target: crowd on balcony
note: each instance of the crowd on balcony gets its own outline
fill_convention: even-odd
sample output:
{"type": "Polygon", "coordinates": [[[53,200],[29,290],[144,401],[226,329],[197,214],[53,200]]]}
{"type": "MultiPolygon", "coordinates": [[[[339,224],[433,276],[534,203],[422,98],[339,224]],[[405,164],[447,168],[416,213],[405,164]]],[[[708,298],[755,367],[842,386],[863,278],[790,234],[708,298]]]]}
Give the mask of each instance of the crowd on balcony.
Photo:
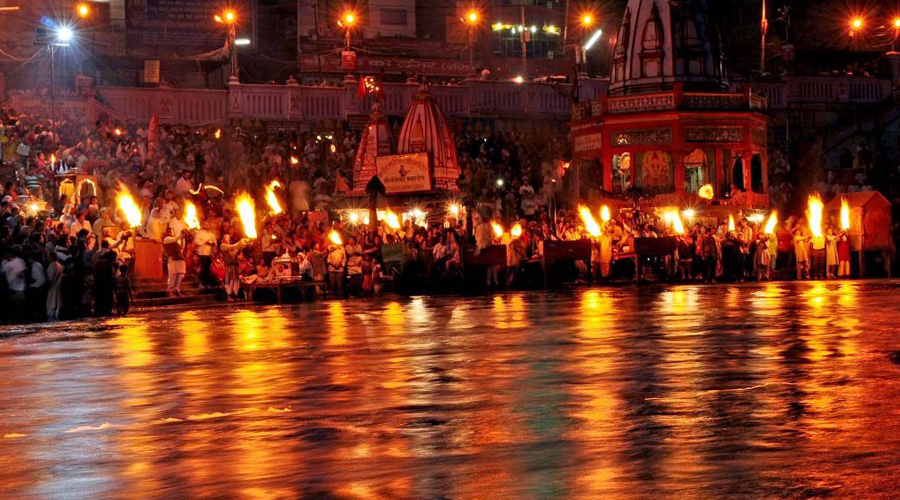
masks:
{"type": "Polygon", "coordinates": [[[545,240],[593,240],[592,259],[575,264],[569,275],[575,280],[626,276],[636,270],[627,257],[634,251],[634,237],[675,236],[679,252],[672,258],[635,263],[687,279],[712,280],[766,279],[773,268],[802,278],[846,275],[838,269],[844,236],[831,227],[821,239],[811,237],[803,221],[789,219],[770,236],[755,223],[739,220],[733,232],[721,221],[695,225],[679,236],[670,225],[646,213],[615,217],[592,235],[576,212],[558,208],[562,184],[573,189],[566,162],[568,142],[561,133],[466,131],[456,137],[461,171],[459,201],[469,208],[466,216],[421,221],[405,220],[394,228],[383,221],[374,227],[345,220],[317,219],[308,214],[345,209],[357,139],[353,133],[269,131],[261,127],[133,125],[104,121],[88,124],[61,120],[54,123],[4,109],[0,114],[0,155],[5,182],[0,195],[0,243],[3,289],[9,298],[0,309],[2,319],[51,319],[128,313],[136,236],[159,240],[165,245],[169,294],[179,295],[184,274],[198,274],[203,287],[222,286],[232,301],[242,295],[242,286],[290,275],[304,277],[335,295],[380,293],[385,282],[398,279],[426,282],[461,278],[460,267],[465,251],[479,252],[495,244],[507,245],[505,264],[490,264],[483,274],[486,286],[526,286],[534,276],[545,240]],[[285,183],[279,195],[286,209],[282,216],[259,215],[259,237],[249,241],[233,205],[233,194],[244,189],[257,200],[265,200],[265,186],[275,178],[285,183]],[[98,187],[85,197],[59,190],[61,176],[75,172],[96,176],[98,187]],[[114,198],[123,186],[133,193],[141,213],[141,224],[132,226],[114,198]],[[183,210],[188,199],[200,207],[201,228],[188,229],[183,210]],[[384,245],[401,247],[407,263],[399,268],[385,262],[384,245]],[[493,223],[506,225],[499,233],[493,223]]]}

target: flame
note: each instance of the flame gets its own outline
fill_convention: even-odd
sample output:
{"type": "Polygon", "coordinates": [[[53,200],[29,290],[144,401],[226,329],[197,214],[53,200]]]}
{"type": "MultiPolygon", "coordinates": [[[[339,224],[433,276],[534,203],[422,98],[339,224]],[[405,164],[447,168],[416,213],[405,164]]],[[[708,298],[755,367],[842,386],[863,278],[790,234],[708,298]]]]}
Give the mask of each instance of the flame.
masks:
{"type": "Polygon", "coordinates": [[[121,136],[123,132],[122,131],[120,128],[116,127],[114,130],[114,134],[117,136],[121,136]]]}
{"type": "Polygon", "coordinates": [[[197,211],[196,207],[193,202],[189,201],[185,201],[184,216],[184,221],[188,229],[200,229],[200,223],[199,219],[197,215],[197,211]]]}
{"type": "Polygon", "coordinates": [[[824,206],[818,193],[810,195],[808,199],[808,211],[807,213],[810,229],[814,237],[820,237],[823,235],[822,226],[822,219],[824,206]]]}
{"type": "Polygon", "coordinates": [[[266,199],[269,206],[273,214],[276,215],[283,213],[283,209],[280,204],[278,199],[274,191],[276,187],[281,187],[280,181],[274,180],[266,187],[266,199]]]}
{"type": "Polygon", "coordinates": [[[517,223],[511,228],[510,233],[513,238],[517,238],[521,237],[523,233],[523,229],[521,225],[522,224],[517,223]]]}
{"type": "Polygon", "coordinates": [[[221,137],[221,129],[216,129],[214,136],[216,139],[220,139],[221,137]]]}
{"type": "Polygon", "coordinates": [[[714,198],[715,194],[714,187],[710,184],[705,184],[699,189],[698,194],[699,197],[704,199],[711,200],[714,198]]]}
{"type": "Polygon", "coordinates": [[[295,156],[291,156],[290,159],[290,163],[293,165],[295,165],[299,163],[299,159],[295,156]]]}
{"type": "Polygon", "coordinates": [[[850,215],[849,204],[846,198],[842,197],[841,204],[841,210],[840,214],[841,224],[841,230],[850,230],[850,215]]]}
{"type": "Polygon", "coordinates": [[[671,218],[673,226],[674,233],[681,235],[685,234],[685,230],[682,222],[681,217],[677,210],[675,210],[668,213],[667,216],[671,218]]]}
{"type": "Polygon", "coordinates": [[[55,154],[51,154],[50,161],[51,165],[53,165],[56,163],[57,159],[55,154]]]}
{"type": "Polygon", "coordinates": [[[329,234],[329,240],[335,245],[343,245],[343,243],[340,235],[336,230],[332,230],[329,234]]]}
{"type": "Polygon", "coordinates": [[[122,211],[126,217],[126,221],[129,227],[133,228],[141,225],[141,221],[142,217],[141,212],[129,190],[121,182],[119,185],[119,190],[116,199],[117,205],[122,211]]]}
{"type": "Polygon", "coordinates": [[[729,214],[728,217],[728,231],[735,231],[735,223],[733,215],[729,214]]]}
{"type": "Polygon", "coordinates": [[[245,192],[240,192],[237,197],[235,205],[243,226],[246,238],[255,239],[258,237],[255,222],[255,204],[250,195],[245,192]]]}
{"type": "Polygon", "coordinates": [[[778,214],[776,210],[773,210],[769,217],[765,226],[764,233],[767,234],[773,234],[776,226],[778,222],[778,214]]]}
{"type": "Polygon", "coordinates": [[[330,147],[331,154],[332,153],[336,153],[336,147],[333,143],[330,147]]]}
{"type": "Polygon", "coordinates": [[[502,237],[503,233],[505,232],[503,226],[498,223],[495,222],[491,222],[491,226],[493,231],[496,238],[498,238],[502,237]]]}
{"type": "Polygon", "coordinates": [[[393,229],[400,229],[401,225],[399,219],[397,215],[391,211],[388,211],[385,216],[384,221],[387,225],[389,227],[393,229]]]}
{"type": "Polygon", "coordinates": [[[578,210],[583,223],[587,232],[592,236],[598,236],[601,234],[601,230],[589,208],[583,205],[579,205],[578,210]]]}
{"type": "Polygon", "coordinates": [[[601,220],[604,222],[609,222],[611,219],[611,213],[609,208],[607,205],[603,205],[600,212],[601,220]]]}

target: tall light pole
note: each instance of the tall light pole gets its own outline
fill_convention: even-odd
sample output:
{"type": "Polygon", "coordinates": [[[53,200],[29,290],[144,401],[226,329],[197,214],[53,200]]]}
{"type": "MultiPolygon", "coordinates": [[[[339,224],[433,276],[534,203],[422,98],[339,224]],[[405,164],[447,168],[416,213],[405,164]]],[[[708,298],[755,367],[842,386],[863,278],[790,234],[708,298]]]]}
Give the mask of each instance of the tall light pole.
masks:
{"type": "Polygon", "coordinates": [[[227,47],[228,45],[231,64],[231,78],[235,80],[239,78],[239,72],[236,45],[235,43],[236,37],[236,27],[237,17],[234,11],[227,10],[220,15],[216,14],[214,17],[215,21],[226,26],[227,30],[227,47]]]}
{"type": "Polygon", "coordinates": [[[851,41],[851,49],[854,53],[854,75],[858,70],[859,60],[858,55],[859,41],[860,33],[864,27],[864,21],[862,17],[855,17],[850,20],[850,29],[849,34],[851,41]]]}
{"type": "Polygon", "coordinates": [[[891,51],[896,52],[898,38],[900,38],[900,17],[895,17],[892,23],[894,32],[892,39],[892,46],[891,51]]]}
{"type": "Polygon", "coordinates": [[[765,75],[766,57],[766,43],[768,24],[766,6],[766,0],[762,0],[761,29],[761,44],[760,67],[760,74],[765,75]]]}
{"type": "Polygon", "coordinates": [[[467,24],[468,40],[468,46],[469,70],[470,74],[474,74],[474,64],[473,60],[474,42],[474,36],[479,20],[479,15],[477,11],[473,10],[469,10],[466,15],[464,20],[467,24]]]}
{"type": "MultiPolygon", "coordinates": [[[[580,32],[577,36],[577,41],[575,47],[575,57],[576,69],[579,73],[583,72],[586,66],[586,45],[581,44],[584,33],[592,27],[595,21],[593,15],[590,13],[583,13],[580,17],[579,24],[580,32]]],[[[591,41],[587,42],[592,45],[597,41],[594,38],[593,43],[591,41]]]]}
{"type": "Polygon", "coordinates": [[[350,50],[351,46],[351,36],[352,30],[355,25],[357,21],[356,15],[352,12],[348,12],[343,15],[340,23],[338,24],[345,29],[346,43],[346,50],[350,50]]]}
{"type": "Polygon", "coordinates": [[[61,24],[56,26],[54,37],[49,43],[50,59],[50,113],[51,123],[55,123],[56,119],[55,110],[55,46],[69,46],[74,36],[74,32],[71,27],[61,24]]]}

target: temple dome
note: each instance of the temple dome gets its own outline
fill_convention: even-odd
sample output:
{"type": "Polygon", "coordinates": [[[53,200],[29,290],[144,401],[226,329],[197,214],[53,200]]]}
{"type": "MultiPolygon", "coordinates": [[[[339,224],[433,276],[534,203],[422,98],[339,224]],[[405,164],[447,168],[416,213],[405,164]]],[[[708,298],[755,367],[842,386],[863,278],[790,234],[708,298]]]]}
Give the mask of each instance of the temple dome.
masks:
{"type": "Polygon", "coordinates": [[[430,92],[427,86],[423,85],[416,94],[406,115],[398,137],[397,154],[419,153],[423,152],[429,153],[435,188],[449,190],[457,190],[457,181],[460,174],[454,138],[445,118],[439,107],[434,95],[430,92]]]}
{"type": "Polygon", "coordinates": [[[376,173],[376,157],[392,154],[392,142],[390,132],[386,118],[381,111],[380,102],[373,103],[372,113],[366,126],[363,130],[354,163],[353,174],[353,191],[364,191],[367,184],[376,173]]]}
{"type": "Polygon", "coordinates": [[[613,56],[609,94],[613,96],[668,91],[680,83],[686,90],[707,91],[721,91],[727,88],[718,34],[715,28],[707,20],[707,0],[629,0],[616,40],[616,45],[613,56]]]}

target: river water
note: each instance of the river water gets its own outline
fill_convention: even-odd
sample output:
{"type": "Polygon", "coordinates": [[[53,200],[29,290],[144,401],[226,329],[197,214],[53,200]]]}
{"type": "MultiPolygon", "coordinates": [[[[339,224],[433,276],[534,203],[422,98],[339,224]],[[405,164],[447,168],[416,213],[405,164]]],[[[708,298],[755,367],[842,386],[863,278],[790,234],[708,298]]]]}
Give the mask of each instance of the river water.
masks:
{"type": "Polygon", "coordinates": [[[119,319],[6,329],[0,342],[0,498],[411,498],[508,499],[897,498],[900,463],[900,348],[900,281],[712,286],[635,287],[469,297],[423,297],[325,302],[277,307],[240,306],[197,310],[162,310],[119,319]]]}

